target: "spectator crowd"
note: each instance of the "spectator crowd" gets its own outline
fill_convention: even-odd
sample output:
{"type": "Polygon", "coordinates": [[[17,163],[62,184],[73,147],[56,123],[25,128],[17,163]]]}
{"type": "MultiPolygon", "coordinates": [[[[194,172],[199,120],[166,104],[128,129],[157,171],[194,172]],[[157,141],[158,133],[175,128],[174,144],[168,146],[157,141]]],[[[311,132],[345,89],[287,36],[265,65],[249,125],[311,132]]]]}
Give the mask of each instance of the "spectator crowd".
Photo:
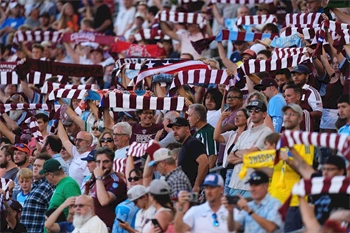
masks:
{"type": "Polygon", "coordinates": [[[242,232],[247,233],[286,232],[331,233],[350,232],[350,180],[349,176],[350,144],[350,1],[319,0],[75,0],[0,0],[0,232],[147,233],[207,233],[242,232]]]}

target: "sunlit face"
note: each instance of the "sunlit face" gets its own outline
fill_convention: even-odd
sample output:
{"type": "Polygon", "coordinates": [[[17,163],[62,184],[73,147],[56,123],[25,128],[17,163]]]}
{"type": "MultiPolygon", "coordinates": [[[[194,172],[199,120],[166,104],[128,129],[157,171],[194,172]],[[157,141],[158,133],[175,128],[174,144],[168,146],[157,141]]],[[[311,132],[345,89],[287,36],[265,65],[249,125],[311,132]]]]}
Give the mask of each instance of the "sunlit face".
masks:
{"type": "Polygon", "coordinates": [[[45,162],[45,160],[40,159],[36,159],[33,164],[33,175],[34,179],[39,179],[43,177],[45,176],[43,175],[39,175],[39,173],[42,169],[45,162]]]}
{"type": "Polygon", "coordinates": [[[185,139],[189,136],[190,132],[189,127],[185,126],[173,126],[172,128],[174,133],[174,137],[176,140],[177,141],[181,143],[184,142],[185,139]]]}
{"type": "Polygon", "coordinates": [[[208,110],[216,110],[216,104],[214,100],[213,99],[211,94],[207,94],[205,101],[205,105],[208,110]]]}
{"type": "Polygon", "coordinates": [[[37,48],[33,48],[32,51],[32,58],[35,59],[39,59],[43,57],[43,51],[41,49],[37,48]]]}
{"type": "Polygon", "coordinates": [[[28,154],[22,151],[16,150],[14,152],[14,162],[19,166],[21,166],[26,163],[26,162],[28,158],[28,154]]]}
{"type": "Polygon", "coordinates": [[[288,89],[285,89],[284,93],[284,97],[287,104],[291,104],[292,103],[297,104],[301,97],[299,93],[298,95],[294,90],[295,89],[290,88],[286,88],[288,89]]]}
{"type": "Polygon", "coordinates": [[[111,134],[107,133],[103,135],[104,136],[100,138],[100,143],[102,147],[107,147],[113,150],[114,150],[114,143],[113,136],[111,134]]]}
{"type": "Polygon", "coordinates": [[[257,185],[253,184],[250,184],[250,190],[251,196],[253,200],[261,200],[266,196],[268,188],[268,183],[264,183],[262,184],[257,185]]]}
{"type": "Polygon", "coordinates": [[[142,176],[137,175],[137,173],[133,171],[134,172],[131,172],[129,177],[128,180],[128,184],[129,188],[131,188],[137,185],[143,185],[143,180],[142,176]]]}
{"type": "Polygon", "coordinates": [[[141,125],[147,126],[151,126],[153,122],[154,111],[150,110],[143,110],[141,114],[139,116],[141,125]]]}
{"type": "Polygon", "coordinates": [[[26,193],[30,192],[33,181],[33,179],[29,179],[19,178],[18,180],[18,184],[19,184],[24,193],[26,193]]]}
{"type": "Polygon", "coordinates": [[[299,126],[302,120],[302,118],[298,113],[294,111],[290,108],[286,110],[283,115],[283,120],[285,129],[289,130],[293,130],[294,129],[298,126],[299,126]]]}
{"type": "Polygon", "coordinates": [[[308,0],[307,3],[307,8],[309,13],[317,13],[318,9],[319,10],[321,2],[320,0],[308,0]]]}
{"type": "Polygon", "coordinates": [[[44,120],[42,119],[38,119],[37,121],[39,129],[40,132],[44,132],[46,130],[48,123],[49,122],[44,122],[44,120]]]}
{"type": "Polygon", "coordinates": [[[188,118],[189,123],[191,127],[196,127],[197,123],[198,125],[199,119],[200,119],[198,115],[194,110],[190,108],[187,112],[188,118]]]}
{"type": "Polygon", "coordinates": [[[237,18],[249,15],[250,14],[249,9],[248,7],[244,6],[240,6],[237,10],[237,18]]]}
{"type": "Polygon", "coordinates": [[[238,107],[242,106],[242,103],[243,99],[240,95],[240,93],[233,91],[231,91],[227,93],[226,98],[226,104],[228,104],[230,108],[236,109],[238,107]]]}
{"type": "Polygon", "coordinates": [[[205,190],[204,188],[206,200],[210,203],[212,203],[216,201],[221,198],[221,196],[223,192],[223,187],[219,187],[205,186],[205,190]]]}
{"type": "Polygon", "coordinates": [[[105,175],[112,171],[113,167],[113,161],[109,159],[109,157],[105,154],[98,154],[96,157],[96,166],[99,167],[101,166],[104,171],[105,171],[105,175]]]}
{"type": "Polygon", "coordinates": [[[83,132],[79,132],[77,135],[76,140],[75,138],[75,143],[77,151],[81,154],[89,150],[91,145],[91,141],[90,140],[83,132]]]}
{"type": "Polygon", "coordinates": [[[251,121],[256,124],[262,123],[263,122],[265,117],[266,117],[266,112],[263,112],[258,108],[253,107],[248,110],[248,111],[250,115],[251,121]]]}
{"type": "Polygon", "coordinates": [[[113,137],[114,143],[117,148],[122,148],[128,144],[129,139],[129,135],[123,133],[123,131],[122,127],[116,127],[113,132],[113,137]]]}
{"type": "Polygon", "coordinates": [[[238,111],[235,117],[235,125],[238,127],[242,126],[247,125],[247,119],[244,113],[242,112],[244,111],[238,111]]]}

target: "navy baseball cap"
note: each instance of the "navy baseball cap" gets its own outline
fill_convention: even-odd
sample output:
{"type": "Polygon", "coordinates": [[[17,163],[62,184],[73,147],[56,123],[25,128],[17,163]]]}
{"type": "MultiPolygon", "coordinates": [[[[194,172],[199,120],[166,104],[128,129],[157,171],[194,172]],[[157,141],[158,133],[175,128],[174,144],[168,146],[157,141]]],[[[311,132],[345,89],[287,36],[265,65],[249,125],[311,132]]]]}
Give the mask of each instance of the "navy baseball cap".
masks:
{"type": "Polygon", "coordinates": [[[241,56],[239,52],[237,51],[236,51],[232,53],[230,57],[230,59],[233,63],[237,63],[237,62],[241,61],[241,56]]]}
{"type": "Polygon", "coordinates": [[[203,183],[202,186],[220,187],[224,187],[224,181],[221,175],[220,174],[212,173],[213,174],[208,174],[205,178],[203,183]]]}
{"type": "Polygon", "coordinates": [[[274,86],[274,87],[278,88],[278,85],[276,81],[274,80],[276,79],[269,78],[265,78],[260,80],[260,84],[258,84],[254,86],[254,89],[259,91],[264,90],[268,87],[274,86]]]}
{"type": "Polygon", "coordinates": [[[304,65],[300,64],[295,67],[294,68],[291,72],[292,73],[297,73],[310,74],[310,71],[308,67],[304,65]]]}
{"type": "Polygon", "coordinates": [[[85,161],[89,161],[87,162],[91,161],[95,161],[95,151],[97,150],[92,150],[88,155],[87,157],[81,158],[81,160],[85,161]]]}

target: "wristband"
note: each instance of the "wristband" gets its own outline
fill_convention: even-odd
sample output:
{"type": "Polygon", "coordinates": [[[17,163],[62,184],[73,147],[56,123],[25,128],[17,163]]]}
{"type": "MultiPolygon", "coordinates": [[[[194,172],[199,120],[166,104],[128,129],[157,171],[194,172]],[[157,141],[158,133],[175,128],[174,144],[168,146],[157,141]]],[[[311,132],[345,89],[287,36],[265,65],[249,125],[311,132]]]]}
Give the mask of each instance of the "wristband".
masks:
{"type": "Polygon", "coordinates": [[[256,211],[252,210],[247,214],[251,216],[254,212],[255,214],[255,212],[256,211]]]}

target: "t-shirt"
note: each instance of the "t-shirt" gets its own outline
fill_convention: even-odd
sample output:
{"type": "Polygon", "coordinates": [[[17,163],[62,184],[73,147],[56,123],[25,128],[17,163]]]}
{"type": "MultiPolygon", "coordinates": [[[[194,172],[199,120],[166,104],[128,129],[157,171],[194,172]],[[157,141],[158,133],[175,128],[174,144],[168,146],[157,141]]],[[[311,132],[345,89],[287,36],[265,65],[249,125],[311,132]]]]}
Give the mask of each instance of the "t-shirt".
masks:
{"type": "Polygon", "coordinates": [[[17,174],[19,170],[17,167],[15,167],[11,169],[5,172],[5,173],[2,177],[2,178],[9,179],[13,180],[13,182],[16,178],[17,174]]]}
{"type": "Polygon", "coordinates": [[[135,222],[135,230],[141,232],[141,231],[144,226],[150,219],[154,218],[154,217],[156,213],[156,209],[152,205],[146,210],[141,209],[141,210],[137,212],[135,222]]]}
{"type": "Polygon", "coordinates": [[[213,137],[215,128],[208,123],[200,129],[196,132],[195,132],[193,136],[202,142],[206,148],[206,153],[208,156],[211,155],[217,155],[218,153],[218,145],[214,139],[213,137]]]}
{"type": "Polygon", "coordinates": [[[163,125],[161,124],[153,124],[149,127],[142,127],[141,124],[134,124],[132,127],[132,135],[130,140],[130,144],[133,142],[146,143],[155,138],[156,133],[163,128],[163,125]]]}
{"type": "MultiPolygon", "coordinates": [[[[116,32],[118,36],[124,36],[122,33],[124,32],[128,24],[130,24],[134,21],[134,17],[136,12],[136,8],[135,7],[131,7],[131,8],[119,11],[119,12],[115,21],[115,22],[114,26],[117,27],[117,32],[116,32]]],[[[126,36],[125,38],[127,38],[126,36]]]]}
{"type": "Polygon", "coordinates": [[[112,193],[116,196],[116,200],[112,203],[110,203],[106,206],[102,206],[99,201],[97,196],[96,183],[93,185],[89,192],[89,196],[91,196],[94,200],[95,213],[106,224],[109,229],[112,229],[114,220],[115,220],[115,207],[120,203],[126,199],[127,197],[126,183],[124,181],[117,173],[114,172],[109,175],[103,179],[104,187],[105,187],[107,192],[111,192],[112,193]]]}
{"type": "Polygon", "coordinates": [[[197,161],[196,161],[199,156],[203,154],[206,154],[205,146],[199,140],[192,136],[189,136],[183,144],[179,152],[178,157],[178,166],[181,166],[183,170],[188,177],[191,183],[192,187],[194,186],[198,171],[198,165],[197,161]]]}
{"type": "Polygon", "coordinates": [[[342,126],[338,131],[339,134],[346,134],[350,136],[350,124],[345,124],[347,125],[342,126]]]}
{"type": "Polygon", "coordinates": [[[79,228],[75,228],[73,232],[74,233],[108,233],[108,230],[105,223],[96,215],[95,215],[86,222],[83,226],[79,228]]]}
{"type": "Polygon", "coordinates": [[[286,102],[282,95],[282,94],[279,93],[277,94],[271,98],[268,104],[268,108],[267,111],[268,115],[272,118],[273,125],[275,130],[275,132],[280,132],[282,127],[283,119],[283,114],[282,109],[286,104],[286,102]]]}
{"type": "Polygon", "coordinates": [[[185,31],[181,34],[178,34],[179,39],[180,37],[181,45],[181,53],[188,53],[193,55],[194,59],[197,59],[201,57],[201,54],[200,54],[196,51],[191,43],[191,41],[197,41],[204,38],[203,34],[200,32],[199,32],[195,34],[191,34],[187,31],[185,31]]]}
{"type": "Polygon", "coordinates": [[[111,22],[109,26],[105,29],[105,31],[109,30],[113,31],[113,22],[110,10],[107,5],[103,4],[104,5],[99,6],[96,11],[94,17],[94,29],[95,29],[101,26],[106,20],[110,20],[111,22]]]}
{"type": "MultiPolygon", "coordinates": [[[[271,196],[277,199],[282,203],[286,201],[290,194],[294,185],[301,179],[300,175],[293,170],[288,164],[281,160],[279,163],[274,166],[274,171],[272,177],[271,184],[270,182],[269,192],[271,196]]],[[[314,155],[314,146],[307,146],[300,144],[302,145],[294,145],[294,148],[299,154],[306,162],[306,163],[310,165],[313,163],[314,155]]],[[[297,196],[293,196],[291,201],[290,206],[299,206],[299,201],[297,196]]]]}
{"type": "Polygon", "coordinates": [[[81,186],[85,176],[87,176],[89,173],[87,166],[87,162],[80,159],[87,157],[90,152],[90,151],[85,152],[81,154],[78,152],[76,146],[74,146],[73,145],[72,150],[73,159],[69,167],[69,173],[72,178],[77,181],[78,185],[81,186]]]}
{"type": "MultiPolygon", "coordinates": [[[[79,196],[81,193],[80,188],[78,184],[73,178],[69,177],[64,177],[59,181],[53,194],[50,201],[49,208],[47,209],[57,208],[67,199],[70,197],[75,196],[79,196]]],[[[68,216],[68,208],[67,208],[63,211],[66,216],[68,216]]]]}
{"type": "Polygon", "coordinates": [[[118,149],[115,151],[115,155],[114,159],[120,159],[127,158],[127,152],[130,146],[128,146],[118,149]]]}
{"type": "Polygon", "coordinates": [[[114,221],[112,232],[115,233],[129,233],[127,232],[129,231],[125,230],[119,226],[119,222],[117,219],[117,218],[122,220],[128,223],[133,228],[135,228],[135,224],[136,214],[139,210],[139,208],[135,206],[134,202],[131,202],[131,201],[127,199],[119,204],[115,209],[115,213],[116,217],[114,221]]]}
{"type": "Polygon", "coordinates": [[[212,126],[215,128],[221,115],[221,109],[217,110],[208,110],[207,113],[207,122],[212,126]]]}
{"type": "Polygon", "coordinates": [[[66,232],[70,233],[74,231],[74,226],[72,222],[69,222],[65,221],[63,222],[59,222],[58,224],[60,228],[60,232],[66,232]]]}
{"type": "Polygon", "coordinates": [[[27,232],[27,230],[25,226],[21,223],[20,224],[17,220],[17,224],[14,229],[9,228],[4,230],[4,231],[1,232],[3,233],[20,233],[27,232]]]}
{"type": "Polygon", "coordinates": [[[20,191],[17,196],[17,200],[22,206],[23,208],[24,204],[24,203],[26,199],[27,198],[29,193],[25,194],[24,195],[23,191],[20,191]]]}

